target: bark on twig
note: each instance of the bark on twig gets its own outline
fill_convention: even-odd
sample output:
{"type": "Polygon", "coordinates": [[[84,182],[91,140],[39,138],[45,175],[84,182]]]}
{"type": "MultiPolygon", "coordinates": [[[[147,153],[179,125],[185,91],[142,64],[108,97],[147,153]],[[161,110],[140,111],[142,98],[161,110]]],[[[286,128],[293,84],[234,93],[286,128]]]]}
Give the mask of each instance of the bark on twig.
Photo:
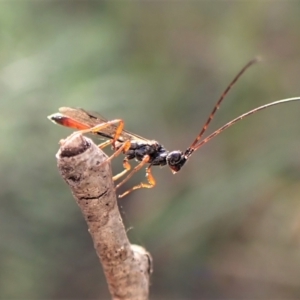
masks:
{"type": "Polygon", "coordinates": [[[87,223],[97,254],[101,261],[108,284],[111,295],[114,300],[144,300],[148,299],[149,287],[149,279],[152,267],[150,254],[142,247],[130,244],[118,209],[110,162],[107,162],[107,156],[89,139],[77,133],[61,142],[61,146],[56,156],[60,173],[71,189],[73,195],[87,223]]]}

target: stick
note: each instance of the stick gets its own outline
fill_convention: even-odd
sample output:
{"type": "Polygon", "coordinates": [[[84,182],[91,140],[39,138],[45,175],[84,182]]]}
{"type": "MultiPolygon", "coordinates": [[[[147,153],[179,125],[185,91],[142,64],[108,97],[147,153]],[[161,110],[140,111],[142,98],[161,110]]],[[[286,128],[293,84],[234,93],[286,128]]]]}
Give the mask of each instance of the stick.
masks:
{"type": "Polygon", "coordinates": [[[152,262],[150,254],[143,248],[139,246],[130,244],[119,212],[112,175],[110,162],[107,162],[107,156],[89,139],[78,133],[74,133],[65,140],[60,142],[60,149],[56,156],[60,173],[71,189],[73,195],[87,223],[89,232],[93,238],[94,247],[102,265],[113,300],[144,300],[148,299],[149,289],[149,279],[152,269],[152,262]]]}

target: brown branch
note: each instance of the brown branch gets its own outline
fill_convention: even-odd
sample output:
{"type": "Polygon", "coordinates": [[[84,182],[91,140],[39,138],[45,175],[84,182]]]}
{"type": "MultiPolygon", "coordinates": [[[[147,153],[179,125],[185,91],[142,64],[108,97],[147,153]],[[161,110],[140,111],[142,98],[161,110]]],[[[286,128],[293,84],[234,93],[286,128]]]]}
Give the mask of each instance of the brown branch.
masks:
{"type": "Polygon", "coordinates": [[[143,248],[139,246],[130,244],[119,212],[112,175],[110,162],[107,161],[107,156],[89,139],[76,132],[65,140],[61,141],[61,146],[56,156],[60,173],[71,189],[73,195],[87,223],[97,254],[101,261],[108,284],[112,299],[117,300],[144,300],[148,299],[149,289],[149,279],[152,267],[150,254],[143,248]]]}

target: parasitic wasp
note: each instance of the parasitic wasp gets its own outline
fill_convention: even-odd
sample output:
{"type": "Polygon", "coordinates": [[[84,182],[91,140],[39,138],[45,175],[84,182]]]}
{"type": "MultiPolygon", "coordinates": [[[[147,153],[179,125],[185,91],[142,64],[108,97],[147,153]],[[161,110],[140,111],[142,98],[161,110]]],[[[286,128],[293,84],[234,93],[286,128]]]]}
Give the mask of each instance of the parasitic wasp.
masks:
{"type": "Polygon", "coordinates": [[[108,159],[112,159],[120,154],[124,154],[123,164],[124,170],[113,177],[114,182],[128,173],[126,177],[115,186],[118,188],[124,184],[135,173],[146,165],[146,171],[147,183],[141,183],[131,188],[118,197],[122,198],[134,190],[142,188],[152,188],[156,183],[151,171],[152,166],[169,166],[173,174],[178,173],[193,153],[209,141],[234,124],[246,117],[267,108],[284,103],[295,101],[300,101],[300,97],[289,98],[269,103],[253,109],[245,113],[230,121],[203,139],[202,138],[214,116],[228,92],[245,71],[252,65],[259,60],[256,58],[246,64],[227,87],[215,105],[212,111],[200,132],[190,146],[184,152],[177,150],[173,151],[169,151],[157,141],[144,138],[128,131],[124,130],[124,122],[122,119],[108,120],[100,115],[86,111],[80,108],[75,108],[63,107],[59,108],[59,113],[52,114],[48,118],[55,123],[78,130],[82,133],[92,133],[107,140],[98,146],[102,149],[111,144],[115,152],[108,159]],[[140,163],[132,169],[129,162],[134,159],[140,163]]]}

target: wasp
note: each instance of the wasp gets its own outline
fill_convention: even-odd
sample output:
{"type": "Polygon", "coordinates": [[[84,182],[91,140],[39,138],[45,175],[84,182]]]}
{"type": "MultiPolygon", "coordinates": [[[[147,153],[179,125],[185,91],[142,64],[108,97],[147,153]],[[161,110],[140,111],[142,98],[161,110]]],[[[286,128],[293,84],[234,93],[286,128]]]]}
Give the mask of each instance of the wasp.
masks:
{"type": "Polygon", "coordinates": [[[124,170],[113,177],[114,182],[124,176],[126,177],[116,185],[116,190],[120,187],[132,177],[137,171],[146,166],[146,175],[147,181],[134,186],[118,197],[121,198],[127,195],[133,191],[142,188],[151,188],[155,186],[156,182],[152,174],[152,167],[157,166],[168,166],[171,170],[173,174],[179,172],[194,152],[225,130],[244,118],[272,106],[294,101],[299,101],[300,97],[289,98],[269,103],[253,109],[245,113],[230,121],[203,139],[202,138],[220,106],[229,91],[236,82],[249,67],[256,63],[260,59],[256,58],[250,61],[244,66],[227,87],[218,100],[200,132],[190,146],[184,151],[177,150],[169,151],[161,144],[154,140],[150,140],[128,131],[124,129],[124,122],[122,119],[108,120],[100,115],[80,108],[60,107],[58,113],[53,114],[48,117],[52,122],[78,130],[82,133],[91,133],[107,140],[98,146],[102,149],[112,144],[114,152],[108,159],[112,159],[120,154],[124,154],[123,164],[124,170]],[[134,159],[139,162],[133,169],[129,162],[134,159]]]}

